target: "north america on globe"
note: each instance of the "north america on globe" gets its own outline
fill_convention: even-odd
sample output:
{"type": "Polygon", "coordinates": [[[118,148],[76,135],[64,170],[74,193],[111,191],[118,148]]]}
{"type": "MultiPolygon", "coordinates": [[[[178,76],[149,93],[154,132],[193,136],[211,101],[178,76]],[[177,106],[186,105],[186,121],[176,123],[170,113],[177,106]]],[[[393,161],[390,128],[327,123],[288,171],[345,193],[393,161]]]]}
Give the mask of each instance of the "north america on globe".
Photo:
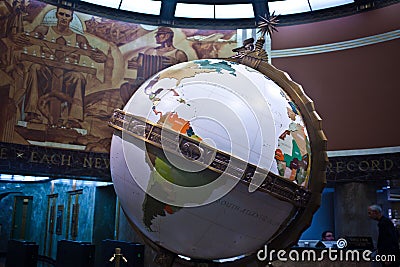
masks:
{"type": "Polygon", "coordinates": [[[283,222],[290,220],[295,204],[280,198],[278,193],[270,195],[258,190],[249,194],[249,181],[246,173],[264,175],[266,179],[282,179],[293,185],[293,195],[300,191],[296,187],[308,189],[310,176],[311,150],[308,132],[300,110],[284,90],[267,76],[248,66],[225,60],[208,59],[180,63],[157,73],[139,88],[122,111],[125,115],[122,134],[113,136],[111,166],[114,186],[128,217],[150,240],[175,253],[195,258],[212,259],[237,256],[254,251],[270,240],[283,222]]]}

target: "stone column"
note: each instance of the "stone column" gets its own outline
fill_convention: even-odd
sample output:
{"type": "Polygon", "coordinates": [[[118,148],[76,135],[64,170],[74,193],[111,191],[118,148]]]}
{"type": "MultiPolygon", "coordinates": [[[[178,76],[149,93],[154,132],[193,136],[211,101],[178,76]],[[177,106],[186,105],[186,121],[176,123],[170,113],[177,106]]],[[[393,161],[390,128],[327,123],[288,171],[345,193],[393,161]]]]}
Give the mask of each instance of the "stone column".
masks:
{"type": "Polygon", "coordinates": [[[377,199],[376,189],[378,189],[376,183],[358,182],[352,182],[348,183],[337,183],[335,189],[335,233],[336,237],[338,238],[346,236],[371,236],[376,246],[377,230],[377,222],[369,218],[367,213],[367,209],[369,205],[376,203],[377,199]]]}

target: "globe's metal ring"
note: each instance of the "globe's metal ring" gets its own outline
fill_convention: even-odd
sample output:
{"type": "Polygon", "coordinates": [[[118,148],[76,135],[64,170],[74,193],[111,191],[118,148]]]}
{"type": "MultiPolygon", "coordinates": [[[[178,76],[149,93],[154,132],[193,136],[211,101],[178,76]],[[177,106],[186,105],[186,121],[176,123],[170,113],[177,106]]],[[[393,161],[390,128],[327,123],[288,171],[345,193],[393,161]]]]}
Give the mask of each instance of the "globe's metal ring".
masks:
{"type": "Polygon", "coordinates": [[[321,194],[326,184],[326,168],[328,163],[327,150],[327,139],[322,129],[322,120],[315,110],[314,103],[305,93],[301,86],[292,80],[287,73],[277,69],[272,65],[268,63],[268,56],[263,48],[265,41],[262,37],[256,41],[254,50],[248,51],[240,51],[234,56],[226,60],[242,64],[255,69],[268,77],[283,89],[293,101],[299,109],[309,134],[312,158],[311,163],[310,183],[308,188],[311,193],[310,199],[306,207],[298,211],[291,221],[283,231],[275,236],[269,243],[269,248],[287,248],[296,244],[304,230],[308,228],[311,224],[313,215],[320,206],[321,198],[321,194]]]}
{"type": "Polygon", "coordinates": [[[176,138],[168,140],[168,134],[163,134],[163,144],[161,144],[161,131],[165,131],[170,132],[172,137],[176,137],[176,133],[159,125],[140,117],[128,113],[117,108],[108,124],[116,130],[122,131],[157,148],[166,150],[178,156],[182,154],[187,158],[189,158],[195,163],[202,165],[210,170],[220,174],[225,173],[235,179],[240,179],[240,182],[249,185],[253,176],[259,173],[267,177],[258,190],[268,193],[279,199],[292,203],[294,206],[303,208],[307,206],[311,194],[309,190],[294,183],[273,173],[246,162],[239,158],[204,144],[200,145],[201,143],[180,133],[177,141],[176,138]],[[229,161],[243,162],[242,166],[247,166],[245,170],[240,169],[228,168],[229,161]],[[210,154],[214,155],[210,165],[201,154],[209,155],[210,154]],[[176,151],[177,146],[181,151],[176,151]]]}
{"type": "MultiPolygon", "coordinates": [[[[309,134],[312,158],[311,163],[310,186],[306,189],[283,178],[268,172],[268,176],[258,190],[261,190],[274,196],[294,204],[293,215],[290,220],[284,222],[280,230],[268,242],[269,248],[278,249],[288,248],[296,243],[303,231],[311,225],[313,215],[320,205],[322,191],[326,183],[326,167],[328,163],[327,151],[327,139],[322,130],[322,121],[315,110],[313,102],[304,92],[301,86],[290,79],[288,74],[277,69],[268,63],[268,56],[262,48],[265,40],[261,37],[257,42],[254,50],[236,53],[238,54],[226,60],[242,64],[257,70],[268,77],[283,89],[293,101],[299,109],[309,134]]],[[[159,127],[153,123],[126,113],[117,109],[108,124],[115,129],[118,134],[124,132],[135,138],[140,138],[155,147],[159,147],[158,138],[159,127]],[[123,127],[126,119],[130,120],[128,130],[123,127]]],[[[156,261],[161,265],[170,266],[174,260],[176,256],[150,240],[138,230],[136,226],[128,219],[131,225],[144,240],[154,249],[158,252],[158,257],[163,258],[160,262],[156,261]]],[[[210,165],[209,169],[218,172],[223,172],[223,162],[229,161],[233,156],[217,150],[221,158],[216,159],[214,165],[210,165]]],[[[252,254],[248,254],[235,262],[236,266],[257,261],[256,251],[252,254]]],[[[244,175],[240,177],[240,182],[247,183],[252,179],[247,177],[245,173],[255,174],[251,170],[247,171],[250,167],[256,167],[249,164],[244,175]]],[[[185,155],[194,160],[198,159],[197,155],[189,153],[185,155]]],[[[199,147],[197,143],[190,140],[190,146],[199,147]]],[[[231,265],[222,263],[217,266],[231,265]]],[[[186,142],[186,138],[179,138],[186,142]]]]}

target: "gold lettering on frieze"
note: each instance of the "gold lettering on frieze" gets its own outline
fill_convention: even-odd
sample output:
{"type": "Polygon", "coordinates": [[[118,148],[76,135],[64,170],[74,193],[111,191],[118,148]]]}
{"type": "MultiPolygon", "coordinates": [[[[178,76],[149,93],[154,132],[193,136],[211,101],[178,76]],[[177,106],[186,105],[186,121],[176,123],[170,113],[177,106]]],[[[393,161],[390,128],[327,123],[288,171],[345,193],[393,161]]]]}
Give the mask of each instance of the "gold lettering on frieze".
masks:
{"type": "Polygon", "coordinates": [[[5,159],[9,158],[7,156],[8,152],[7,154],[8,151],[7,148],[4,148],[4,147],[0,149],[0,159],[5,159]]]}
{"type": "Polygon", "coordinates": [[[50,162],[49,158],[45,153],[40,160],[39,163],[45,163],[50,164],[50,162]]]}
{"type": "Polygon", "coordinates": [[[377,160],[371,160],[371,171],[374,171],[378,170],[378,171],[380,170],[379,165],[379,161],[377,160]]]}
{"type": "Polygon", "coordinates": [[[91,157],[85,157],[83,161],[83,167],[86,168],[94,168],[98,169],[109,168],[110,164],[109,159],[98,157],[95,158],[91,157]]]}
{"type": "Polygon", "coordinates": [[[50,160],[53,165],[59,165],[60,163],[60,156],[56,154],[52,154],[54,155],[51,155],[50,160]]]}
{"type": "Polygon", "coordinates": [[[96,158],[95,161],[95,167],[96,169],[100,169],[102,166],[102,158],[96,158]]]}
{"type": "Polygon", "coordinates": [[[107,170],[110,166],[110,160],[107,158],[103,158],[103,161],[106,169],[107,167],[107,170]]]}
{"type": "Polygon", "coordinates": [[[38,163],[40,158],[39,157],[39,153],[34,151],[32,151],[30,155],[29,161],[27,162],[32,163],[38,163]]]}
{"type": "Polygon", "coordinates": [[[91,157],[87,158],[89,157],[85,157],[83,161],[83,167],[85,168],[90,167],[88,168],[92,168],[93,164],[93,158],[91,157]]]}
{"type": "Polygon", "coordinates": [[[346,169],[351,172],[352,172],[356,171],[357,165],[355,161],[349,161],[346,166],[346,169]]]}
{"type": "Polygon", "coordinates": [[[385,159],[384,162],[384,169],[385,171],[390,170],[392,169],[393,165],[394,165],[392,160],[388,159],[385,159]]]}
{"type": "Polygon", "coordinates": [[[339,173],[344,171],[345,169],[345,163],[343,161],[340,161],[336,162],[336,172],[339,173]]]}
{"type": "Polygon", "coordinates": [[[352,172],[360,171],[361,172],[366,172],[385,171],[389,171],[393,168],[394,164],[393,160],[389,159],[377,160],[379,159],[373,159],[369,160],[356,161],[352,160],[347,162],[345,161],[339,161],[331,163],[332,162],[328,163],[326,171],[329,173],[340,173],[345,171],[352,172]]]}
{"type": "Polygon", "coordinates": [[[38,152],[32,151],[29,158],[28,163],[53,164],[52,165],[62,166],[64,165],[71,166],[72,156],[70,155],[61,154],[61,156],[58,154],[52,154],[50,155],[46,154],[40,155],[38,152]]]}
{"type": "Polygon", "coordinates": [[[71,162],[72,156],[70,155],[66,156],[68,155],[62,154],[61,157],[61,163],[62,167],[64,165],[71,166],[71,162]]]}
{"type": "Polygon", "coordinates": [[[357,165],[359,166],[359,170],[363,172],[367,172],[369,170],[370,166],[368,161],[362,161],[357,165]]]}

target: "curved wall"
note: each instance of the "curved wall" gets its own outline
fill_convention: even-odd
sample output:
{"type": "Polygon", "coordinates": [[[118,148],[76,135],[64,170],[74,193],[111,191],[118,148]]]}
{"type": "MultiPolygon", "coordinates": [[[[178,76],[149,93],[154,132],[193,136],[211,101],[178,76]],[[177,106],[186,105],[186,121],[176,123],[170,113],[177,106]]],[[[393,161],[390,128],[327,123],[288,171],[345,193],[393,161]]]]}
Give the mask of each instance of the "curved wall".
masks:
{"type": "MultiPolygon", "coordinates": [[[[56,24],[55,7],[39,1],[30,1],[23,14],[8,3],[6,19],[0,21],[1,47],[4,52],[0,54],[0,142],[75,150],[108,154],[112,131],[106,123],[114,108],[122,106],[136,89],[137,83],[151,75],[146,72],[148,66],[159,67],[160,58],[139,65],[138,60],[148,50],[158,45],[155,39],[158,28],[154,27],[101,18],[75,11],[71,27],[81,25],[78,30],[103,58],[100,63],[90,58],[83,43],[79,45],[74,53],[78,54],[75,62],[66,57],[56,61],[66,62],[59,67],[50,54],[36,53],[53,41],[51,34],[42,40],[35,35],[34,30],[56,24]],[[65,82],[60,93],[54,69],[64,75],[72,70],[80,73],[85,84],[81,89],[82,94],[65,95],[65,82]],[[19,33],[30,32],[30,38],[36,45],[20,46],[15,44],[8,24],[17,22],[19,33]],[[40,63],[52,72],[48,80],[38,78],[38,84],[28,83],[35,74],[36,63],[40,63]],[[58,98],[67,99],[73,97],[75,101],[63,106],[58,98]],[[76,112],[71,112],[73,103],[78,103],[76,112]],[[36,87],[49,89],[39,94],[36,87]]],[[[395,106],[399,97],[397,82],[400,40],[400,4],[394,4],[387,7],[346,17],[313,23],[279,27],[279,31],[273,37],[271,58],[274,65],[290,74],[292,78],[303,86],[307,94],[315,101],[316,109],[323,119],[323,127],[328,139],[328,150],[355,149],[400,146],[396,133],[400,128],[397,123],[395,106]]],[[[246,31],[167,28],[174,33],[174,44],[186,54],[188,59],[219,57],[229,57],[242,39],[255,35],[255,28],[246,31]]],[[[71,48],[68,43],[57,51],[67,56],[71,48]]],[[[25,160],[29,165],[32,161],[28,156],[25,160]]]]}
{"type": "Polygon", "coordinates": [[[272,44],[272,64],[290,74],[293,80],[301,84],[308,95],[314,100],[317,111],[323,119],[323,128],[328,140],[328,150],[342,150],[399,146],[400,142],[397,134],[400,129],[399,120],[396,116],[398,101],[400,97],[399,85],[400,39],[400,4],[395,4],[381,9],[364,12],[351,16],[325,21],[291,26],[279,27],[278,32],[274,34],[272,44]],[[326,52],[328,48],[334,51],[326,52]]]}

